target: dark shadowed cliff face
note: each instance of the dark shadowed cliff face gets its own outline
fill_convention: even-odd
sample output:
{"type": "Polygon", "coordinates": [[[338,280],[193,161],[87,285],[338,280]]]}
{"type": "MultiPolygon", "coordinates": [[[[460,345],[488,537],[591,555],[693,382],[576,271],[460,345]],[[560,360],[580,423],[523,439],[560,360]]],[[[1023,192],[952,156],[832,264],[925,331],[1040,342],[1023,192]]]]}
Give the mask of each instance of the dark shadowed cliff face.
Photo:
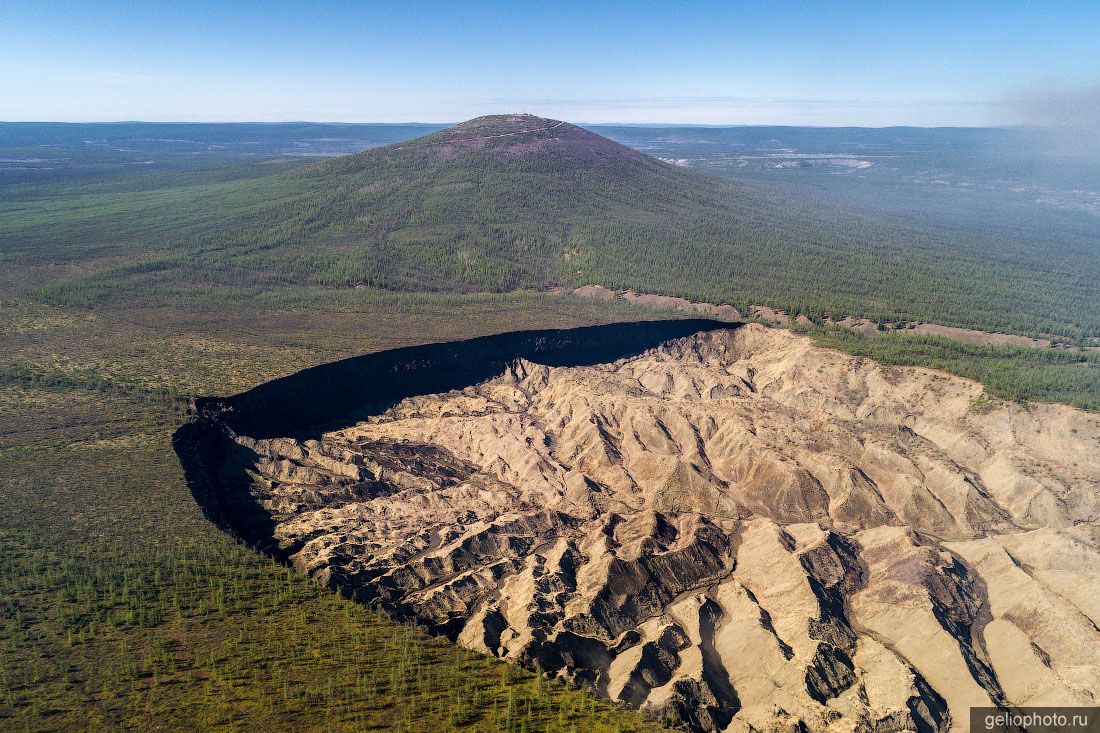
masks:
{"type": "Polygon", "coordinates": [[[573,366],[611,361],[645,351],[665,341],[699,331],[730,327],[729,323],[696,319],[617,324],[573,329],[557,329],[509,333],[457,342],[410,347],[350,358],[308,369],[264,384],[246,392],[227,398],[196,398],[194,419],[179,429],[173,439],[192,490],[207,516],[218,525],[256,545],[265,545],[266,526],[256,532],[242,530],[243,525],[260,519],[249,510],[249,522],[224,511],[225,496],[218,477],[227,448],[238,434],[260,439],[283,436],[318,437],[325,428],[341,427],[378,412],[409,397],[465,387],[496,376],[516,359],[533,359],[552,366],[573,366]]]}
{"type": "Polygon", "coordinates": [[[1098,546],[1100,421],[1086,413],[1053,405],[972,410],[981,385],[923,370],[889,368],[820,348],[788,331],[694,321],[515,334],[378,354],[317,368],[225,400],[201,403],[198,418],[176,435],[191,486],[213,520],[351,597],[469,646],[592,688],[610,699],[651,710],[692,730],[945,730],[964,725],[970,705],[1095,704],[1100,663],[1098,546]]]}

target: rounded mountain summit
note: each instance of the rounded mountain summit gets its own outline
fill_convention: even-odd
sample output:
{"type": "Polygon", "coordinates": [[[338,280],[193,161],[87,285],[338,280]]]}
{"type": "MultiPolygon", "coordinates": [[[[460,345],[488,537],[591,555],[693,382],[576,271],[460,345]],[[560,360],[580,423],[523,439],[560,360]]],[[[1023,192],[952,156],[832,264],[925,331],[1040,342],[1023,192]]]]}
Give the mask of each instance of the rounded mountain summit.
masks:
{"type": "Polygon", "coordinates": [[[573,124],[529,115],[505,115],[478,118],[416,139],[306,166],[285,176],[309,192],[310,211],[301,218],[308,230],[309,252],[327,280],[403,289],[464,290],[504,290],[598,283],[612,286],[647,288],[649,292],[687,291],[700,297],[716,293],[697,287],[724,269],[727,280],[741,271],[746,247],[757,248],[761,227],[771,226],[782,211],[762,195],[714,177],[675,167],[573,124]]]}
{"type": "Polygon", "coordinates": [[[417,156],[436,161],[449,161],[480,152],[517,158],[537,157],[573,160],[588,165],[620,166],[627,164],[657,170],[668,169],[668,165],[621,144],[572,124],[527,114],[510,114],[478,117],[438,132],[409,141],[349,156],[330,162],[330,166],[346,171],[353,170],[358,166],[374,164],[378,157],[417,156]]]}
{"type": "Polygon", "coordinates": [[[529,115],[479,117],[433,134],[236,183],[206,205],[192,204],[190,218],[170,234],[199,233],[200,248],[160,266],[156,278],[201,278],[260,287],[295,285],[445,292],[498,292],[598,285],[743,307],[758,304],[825,315],[917,320],[1011,332],[1011,314],[1032,313],[1077,324],[1089,305],[1087,285],[1068,291],[1032,267],[1024,279],[1007,276],[1022,267],[981,244],[809,200],[780,185],[753,185],[669,164],[576,125],[529,115]],[[1052,292],[1069,293],[1053,304],[1045,295],[1052,292]]]}

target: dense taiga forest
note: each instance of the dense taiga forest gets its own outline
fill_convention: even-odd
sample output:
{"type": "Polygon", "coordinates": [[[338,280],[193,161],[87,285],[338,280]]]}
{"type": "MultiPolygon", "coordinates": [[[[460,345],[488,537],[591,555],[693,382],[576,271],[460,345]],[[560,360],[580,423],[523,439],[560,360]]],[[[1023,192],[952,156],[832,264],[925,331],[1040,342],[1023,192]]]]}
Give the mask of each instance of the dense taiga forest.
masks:
{"type": "MultiPolygon", "coordinates": [[[[1098,334],[1096,241],[1090,220],[1061,217],[1058,226],[1028,226],[1010,212],[945,216],[916,224],[903,208],[928,203],[910,190],[884,197],[856,184],[842,190],[825,178],[780,179],[771,173],[724,179],[663,163],[571,126],[517,142],[497,120],[411,140],[433,128],[352,130],[306,126],[61,126],[52,131],[0,126],[4,147],[0,195],[0,442],[0,546],[7,562],[0,585],[0,727],[63,730],[76,726],[147,727],[181,715],[202,725],[283,728],[314,722],[306,711],[324,709],[324,728],[409,727],[430,719],[442,730],[643,730],[648,724],[605,703],[440,643],[362,610],[247,551],[205,522],[187,491],[168,441],[193,395],[229,394],[314,364],[384,348],[512,330],[682,315],[531,291],[593,283],[739,305],[770,305],[820,321],[824,315],[861,315],[885,321],[916,320],[1082,341],[1098,334]],[[317,158],[371,147],[350,157],[317,158]]],[[[980,379],[989,394],[972,409],[989,410],[991,399],[1051,400],[1100,409],[1100,356],[1080,351],[979,346],[891,331],[874,338],[816,325],[806,330],[827,345],[892,364],[930,366],[980,379]]]]}
{"type": "MultiPolygon", "coordinates": [[[[518,141],[506,122],[491,118],[358,154],[300,166],[285,161],[220,169],[8,187],[0,211],[0,248],[7,263],[45,275],[36,297],[59,306],[87,307],[116,298],[141,298],[178,289],[265,291],[310,286],[449,292],[504,291],[596,284],[746,306],[766,305],[813,318],[855,316],[882,321],[922,321],[1080,342],[1100,335],[1094,229],[1085,223],[1045,233],[1008,219],[1003,225],[919,224],[898,215],[807,200],[779,187],[732,181],[668,165],[569,124],[518,141]],[[476,146],[461,141],[484,137],[476,146]]],[[[531,118],[528,127],[549,129],[554,123],[531,118]]]]}
{"type": "Polygon", "coordinates": [[[813,3],[205,2],[0,0],[0,52],[0,733],[94,731],[507,733],[956,732],[985,710],[1016,731],[1030,709],[1086,709],[1100,698],[1100,248],[1100,3],[813,3]]]}
{"type": "Polygon", "coordinates": [[[658,727],[587,694],[449,644],[363,608],[240,544],[208,522],[188,491],[170,436],[187,417],[188,396],[229,394],[312,365],[370,351],[520,328],[574,325],[642,317],[642,312],[539,296],[415,296],[354,291],[279,299],[162,295],[158,304],[117,302],[91,310],[73,310],[22,299],[5,269],[0,332],[5,357],[0,376],[0,700],[0,729],[41,731],[162,729],[168,720],[187,730],[420,730],[426,720],[440,731],[642,731],[658,727]]]}

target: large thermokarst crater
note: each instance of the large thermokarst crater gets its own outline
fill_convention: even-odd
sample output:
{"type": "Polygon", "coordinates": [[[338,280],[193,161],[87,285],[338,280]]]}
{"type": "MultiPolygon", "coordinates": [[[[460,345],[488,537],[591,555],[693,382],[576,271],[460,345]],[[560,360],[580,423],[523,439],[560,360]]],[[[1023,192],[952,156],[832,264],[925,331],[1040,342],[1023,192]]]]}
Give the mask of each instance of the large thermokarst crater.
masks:
{"type": "MultiPolygon", "coordinates": [[[[335,588],[470,647],[591,687],[605,697],[660,714],[693,730],[942,730],[966,728],[970,706],[1096,705],[1100,675],[1100,418],[1065,406],[988,403],[975,382],[924,369],[893,368],[816,347],[806,337],[754,325],[728,328],[696,322],[678,332],[651,330],[619,351],[590,351],[584,359],[539,359],[538,347],[464,385],[420,382],[406,393],[355,405],[359,414],[311,432],[245,418],[248,410],[286,415],[273,396],[210,405],[176,440],[193,486],[215,520],[335,588]]],[[[617,327],[578,338],[596,344],[617,327]]],[[[498,361],[509,349],[489,347],[498,361]]],[[[402,373],[391,359],[384,373],[402,373]]]]}

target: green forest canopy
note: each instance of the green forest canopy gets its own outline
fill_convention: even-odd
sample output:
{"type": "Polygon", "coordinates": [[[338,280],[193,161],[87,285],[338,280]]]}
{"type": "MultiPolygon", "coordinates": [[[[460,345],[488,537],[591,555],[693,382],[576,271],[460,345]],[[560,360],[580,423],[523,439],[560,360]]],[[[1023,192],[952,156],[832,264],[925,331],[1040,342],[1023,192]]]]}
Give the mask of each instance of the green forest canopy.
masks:
{"type": "Polygon", "coordinates": [[[54,303],[82,307],[116,297],[154,296],[167,285],[260,290],[312,286],[455,292],[501,291],[595,284],[739,305],[761,304],[807,315],[917,321],[1075,340],[1100,337],[1100,256],[1088,230],[1047,233],[1031,230],[926,226],[809,203],[668,165],[579,128],[538,118],[485,118],[411,141],[269,174],[260,164],[233,175],[192,175],[89,184],[30,187],[0,204],[0,258],[47,275],[38,295],[54,303]]]}

